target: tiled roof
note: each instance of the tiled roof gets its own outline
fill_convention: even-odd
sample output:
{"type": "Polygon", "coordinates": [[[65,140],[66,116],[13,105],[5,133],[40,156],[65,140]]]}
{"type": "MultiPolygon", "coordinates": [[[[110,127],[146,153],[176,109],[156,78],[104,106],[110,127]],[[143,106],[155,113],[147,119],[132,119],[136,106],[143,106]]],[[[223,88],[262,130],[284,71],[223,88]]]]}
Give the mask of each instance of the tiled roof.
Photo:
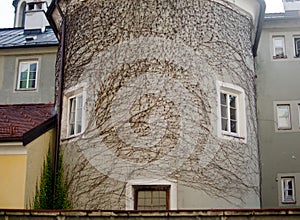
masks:
{"type": "Polygon", "coordinates": [[[21,138],[27,132],[46,121],[53,117],[52,111],[53,111],[54,104],[50,103],[48,104],[29,104],[7,105],[0,105],[0,139],[15,138],[21,138]]]}
{"type": "Polygon", "coordinates": [[[46,27],[46,28],[45,32],[35,33],[24,33],[24,28],[10,28],[0,29],[0,49],[3,48],[22,47],[43,46],[52,46],[58,45],[58,41],[53,31],[50,27],[46,27]]]}

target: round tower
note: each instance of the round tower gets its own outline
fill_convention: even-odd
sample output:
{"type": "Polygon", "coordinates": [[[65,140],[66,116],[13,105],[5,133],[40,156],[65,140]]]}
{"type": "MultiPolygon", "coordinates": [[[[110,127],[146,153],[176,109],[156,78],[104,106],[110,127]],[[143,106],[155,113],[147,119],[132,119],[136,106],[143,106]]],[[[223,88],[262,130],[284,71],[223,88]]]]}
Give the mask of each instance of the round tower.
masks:
{"type": "Polygon", "coordinates": [[[62,89],[62,110],[61,149],[69,183],[69,195],[74,208],[95,209],[188,209],[211,208],[260,208],[259,195],[259,167],[257,137],[254,60],[264,12],[264,2],[257,0],[238,0],[234,1],[216,0],[187,0],[183,1],[143,0],[133,1],[97,0],[73,1],[60,1],[52,6],[50,11],[58,33],[63,33],[60,37],[64,56],[60,56],[60,62],[64,62],[63,68],[62,89]]]}

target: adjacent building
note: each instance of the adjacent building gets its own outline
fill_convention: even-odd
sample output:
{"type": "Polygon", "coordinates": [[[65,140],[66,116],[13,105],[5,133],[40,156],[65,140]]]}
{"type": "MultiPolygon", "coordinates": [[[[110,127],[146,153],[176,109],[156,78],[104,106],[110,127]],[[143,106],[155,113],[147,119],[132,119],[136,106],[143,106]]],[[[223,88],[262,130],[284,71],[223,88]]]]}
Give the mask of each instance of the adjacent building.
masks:
{"type": "Polygon", "coordinates": [[[64,163],[68,181],[70,199],[74,209],[106,209],[151,210],[218,208],[260,208],[260,176],[258,152],[254,57],[257,49],[265,8],[264,1],[256,0],[220,0],[156,1],[142,0],[136,1],[88,0],[86,1],[53,1],[48,12],[48,16],[60,40],[61,51],[57,73],[58,77],[58,99],[57,106],[61,119],[61,150],[64,155],[64,163]]]}
{"type": "Polygon", "coordinates": [[[39,179],[43,166],[45,157],[49,149],[53,149],[55,141],[55,133],[56,119],[54,107],[55,69],[58,42],[53,31],[48,25],[45,15],[45,11],[47,8],[47,1],[20,1],[14,0],[13,4],[15,7],[15,28],[0,29],[0,143],[0,173],[1,177],[0,190],[0,208],[31,208],[33,203],[36,189],[39,183],[39,179]]]}
{"type": "Polygon", "coordinates": [[[261,171],[262,187],[261,185],[262,205],[263,208],[285,207],[300,207],[299,199],[300,197],[300,153],[299,149],[300,137],[300,88],[299,84],[300,80],[300,0],[285,0],[284,2],[285,13],[266,14],[257,56],[257,92],[259,143],[260,149],[261,171]]]}

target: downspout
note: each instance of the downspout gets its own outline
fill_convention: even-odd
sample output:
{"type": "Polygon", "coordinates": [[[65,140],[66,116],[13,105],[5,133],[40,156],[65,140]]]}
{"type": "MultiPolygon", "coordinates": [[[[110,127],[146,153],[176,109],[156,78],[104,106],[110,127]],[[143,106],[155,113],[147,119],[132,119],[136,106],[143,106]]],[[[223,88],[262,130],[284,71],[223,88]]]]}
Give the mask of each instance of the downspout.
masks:
{"type": "Polygon", "coordinates": [[[258,0],[260,7],[260,9],[258,19],[258,23],[257,25],[255,38],[252,50],[253,56],[254,57],[258,56],[257,55],[257,51],[260,38],[262,30],[264,20],[266,5],[264,0],[258,0]]]}
{"type": "MultiPolygon", "coordinates": [[[[266,6],[264,0],[258,0],[258,1],[260,5],[260,10],[259,14],[257,27],[255,39],[254,44],[252,50],[254,59],[257,55],[258,46],[261,34],[264,21],[265,13],[266,6]]],[[[260,151],[259,136],[257,131],[257,143],[258,157],[259,165],[258,163],[259,169],[259,198],[260,208],[262,208],[262,178],[261,171],[262,173],[261,162],[261,156],[260,151]]],[[[256,100],[255,98],[256,106],[256,115],[258,115],[257,109],[258,111],[257,104],[257,93],[255,94],[256,100]]],[[[256,117],[256,118],[257,130],[258,128],[258,117],[256,117]]],[[[256,72],[256,61],[254,60],[255,70],[256,72]]],[[[255,91],[256,93],[256,88],[255,91]]]]}
{"type": "Polygon", "coordinates": [[[60,46],[59,54],[60,54],[59,72],[58,79],[57,103],[56,108],[57,106],[57,122],[56,137],[54,153],[53,180],[53,209],[54,207],[54,201],[56,193],[56,182],[57,180],[56,175],[58,171],[58,166],[60,151],[61,128],[62,115],[63,95],[64,76],[65,54],[65,32],[66,24],[65,26],[66,21],[65,17],[58,3],[58,0],[55,0],[55,5],[62,19],[61,29],[60,46]]]}

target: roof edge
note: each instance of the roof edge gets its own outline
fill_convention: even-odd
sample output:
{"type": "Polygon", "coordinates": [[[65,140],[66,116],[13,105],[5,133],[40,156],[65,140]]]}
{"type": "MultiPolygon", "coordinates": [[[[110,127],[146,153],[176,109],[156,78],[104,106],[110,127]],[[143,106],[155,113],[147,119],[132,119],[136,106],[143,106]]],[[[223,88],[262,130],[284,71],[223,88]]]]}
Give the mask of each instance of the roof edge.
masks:
{"type": "Polygon", "coordinates": [[[23,146],[25,146],[40,136],[56,126],[57,119],[57,115],[54,115],[54,116],[50,118],[41,124],[33,128],[27,132],[23,134],[22,140],[23,142],[23,146]]]}

